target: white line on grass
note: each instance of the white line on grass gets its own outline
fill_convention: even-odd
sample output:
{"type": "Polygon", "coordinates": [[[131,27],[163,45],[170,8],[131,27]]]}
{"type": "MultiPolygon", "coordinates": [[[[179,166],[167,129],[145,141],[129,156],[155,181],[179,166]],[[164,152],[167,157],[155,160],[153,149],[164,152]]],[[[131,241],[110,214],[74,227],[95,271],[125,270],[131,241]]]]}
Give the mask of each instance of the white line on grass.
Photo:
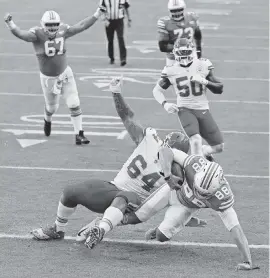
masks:
{"type": "MultiPolygon", "coordinates": [[[[137,245],[161,246],[188,246],[203,247],[207,247],[228,248],[234,248],[238,247],[234,244],[224,243],[212,243],[190,242],[180,242],[172,241],[163,243],[161,242],[156,241],[134,240],[114,239],[104,238],[103,241],[106,242],[118,243],[127,244],[137,245]]],[[[22,235],[14,234],[10,234],[0,233],[0,239],[17,239],[28,240],[33,238],[30,234],[22,235]]],[[[252,244],[248,247],[255,249],[269,249],[270,247],[269,245],[256,245],[252,244]]],[[[76,240],[76,237],[70,236],[65,236],[65,240],[69,240],[74,241],[76,240]]]]}
{"type": "MultiPolygon", "coordinates": [[[[222,80],[235,81],[252,81],[269,82],[269,79],[263,78],[259,78],[241,77],[220,77],[218,78],[222,80]]],[[[4,69],[0,70],[0,74],[34,74],[36,75],[40,73],[38,71],[34,71],[16,70],[17,69],[11,70],[2,70],[4,69]]],[[[77,72],[76,75],[80,75],[85,76],[93,75],[93,72],[89,71],[91,72],[83,73],[77,72]]],[[[110,71],[108,74],[109,74],[112,76],[119,75],[119,72],[117,72],[113,73],[111,68],[110,71]]],[[[136,75],[142,75],[143,77],[143,74],[133,74],[136,75]]],[[[156,84],[154,80],[152,84],[156,84]]],[[[107,74],[106,72],[103,72],[103,74],[107,74]]]]}
{"type": "MultiPolygon", "coordinates": [[[[107,172],[116,173],[120,170],[110,169],[94,169],[88,168],[90,169],[78,168],[64,168],[44,167],[38,167],[18,166],[10,166],[0,165],[0,169],[20,170],[32,170],[51,171],[64,171],[69,172],[67,171],[74,172],[107,172]]],[[[249,175],[240,175],[230,174],[226,174],[226,177],[239,178],[246,178],[265,179],[269,179],[269,176],[249,175]]]]}
{"type": "MultiPolygon", "coordinates": [[[[229,63],[242,64],[240,63],[249,64],[264,64],[268,65],[270,61],[266,60],[225,60],[219,60],[211,59],[212,62],[219,63],[229,63]]],[[[107,61],[108,57],[107,56],[95,55],[74,55],[70,54],[69,56],[68,54],[68,58],[72,59],[106,59],[107,61]]],[[[35,55],[34,54],[26,53],[0,53],[0,57],[30,57],[34,59],[35,55]]],[[[147,57],[139,56],[141,57],[132,56],[127,57],[131,60],[140,60],[147,61],[145,60],[155,61],[164,61],[165,63],[165,57],[159,58],[161,57],[147,57]]],[[[113,71],[113,68],[109,69],[113,71]]]]}
{"type": "MultiPolygon", "coordinates": [[[[265,105],[269,105],[269,102],[265,101],[259,101],[241,100],[208,100],[212,103],[223,103],[242,104],[254,104],[265,105]]],[[[13,96],[32,97],[42,97],[43,99],[43,95],[40,93],[41,94],[33,93],[24,93],[4,92],[0,92],[0,97],[1,95],[8,96],[13,96]]],[[[110,96],[103,96],[97,95],[99,96],[91,95],[80,95],[80,98],[85,98],[104,99],[110,99],[111,101],[112,97],[110,96]]],[[[125,99],[130,100],[134,100],[151,101],[155,101],[155,99],[154,98],[140,97],[132,97],[125,96],[125,99]]],[[[167,100],[174,101],[175,101],[175,98],[167,98],[167,100]]]]}

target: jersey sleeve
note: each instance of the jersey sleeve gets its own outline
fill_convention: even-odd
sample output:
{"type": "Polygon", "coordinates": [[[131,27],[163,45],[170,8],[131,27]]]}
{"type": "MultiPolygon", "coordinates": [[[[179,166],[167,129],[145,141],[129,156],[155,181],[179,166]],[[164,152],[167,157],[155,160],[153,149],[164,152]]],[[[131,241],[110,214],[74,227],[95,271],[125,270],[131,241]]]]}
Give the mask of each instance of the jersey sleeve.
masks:
{"type": "Polygon", "coordinates": [[[35,26],[35,27],[31,27],[29,30],[31,33],[36,34],[38,29],[41,27],[35,26]]]}
{"type": "Polygon", "coordinates": [[[168,66],[165,66],[161,73],[161,77],[158,83],[160,87],[166,90],[171,84],[171,82],[169,72],[168,66]]]}
{"type": "Polygon", "coordinates": [[[233,206],[234,204],[234,196],[229,184],[224,184],[217,190],[211,198],[207,200],[209,208],[212,208],[213,210],[221,212],[226,210],[233,206]]]}
{"type": "Polygon", "coordinates": [[[157,23],[158,31],[159,32],[166,34],[169,34],[168,30],[166,28],[166,21],[164,17],[162,18],[160,18],[157,23]]]}

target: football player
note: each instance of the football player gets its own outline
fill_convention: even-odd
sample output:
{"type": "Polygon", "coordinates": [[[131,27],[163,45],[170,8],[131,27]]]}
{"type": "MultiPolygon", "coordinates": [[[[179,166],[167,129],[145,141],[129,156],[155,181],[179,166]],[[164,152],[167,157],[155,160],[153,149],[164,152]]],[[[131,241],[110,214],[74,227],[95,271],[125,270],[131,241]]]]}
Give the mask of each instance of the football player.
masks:
{"type": "MultiPolygon", "coordinates": [[[[181,230],[190,217],[198,210],[204,208],[210,208],[217,212],[222,220],[225,226],[230,232],[231,236],[235,242],[243,258],[243,262],[237,265],[237,269],[242,270],[250,270],[260,268],[256,266],[253,266],[249,247],[247,239],[238,220],[237,215],[233,207],[234,201],[234,196],[229,184],[224,176],[222,167],[215,162],[210,162],[201,156],[188,155],[180,150],[169,148],[166,146],[162,146],[159,151],[159,163],[169,186],[173,189],[177,188],[179,189],[171,191],[170,201],[170,205],[165,214],[163,221],[158,228],[150,229],[146,234],[147,239],[156,239],[160,241],[168,241],[177,233],[181,230]],[[173,161],[177,162],[184,169],[185,177],[185,181],[180,187],[174,183],[171,170],[173,161]]],[[[158,192],[153,194],[158,194],[158,192]]]]}
{"type": "Polygon", "coordinates": [[[184,0],[168,0],[168,9],[171,16],[166,16],[159,19],[157,24],[158,28],[158,42],[160,51],[166,53],[166,65],[172,65],[175,61],[174,54],[172,53],[175,41],[179,38],[186,38],[191,41],[195,43],[196,47],[193,53],[194,57],[201,58],[202,54],[202,46],[201,48],[202,34],[199,26],[198,19],[198,15],[192,12],[185,12],[186,5],[184,0]]]}
{"type": "Polygon", "coordinates": [[[223,137],[217,124],[210,113],[208,102],[206,95],[207,88],[214,94],[221,94],[223,91],[223,84],[214,76],[213,71],[214,68],[211,62],[206,58],[194,59],[192,54],[194,49],[194,44],[186,39],[180,39],[176,41],[173,51],[176,61],[175,65],[169,66],[165,66],[163,70],[160,78],[153,90],[154,97],[164,108],[169,113],[177,113],[183,129],[190,139],[191,153],[205,156],[212,160],[212,154],[222,152],[224,148],[224,144],[223,137]],[[177,104],[167,102],[164,93],[171,85],[177,96],[177,104]],[[202,145],[202,137],[206,140],[209,145],[202,145]]]}
{"type": "Polygon", "coordinates": [[[29,30],[22,30],[13,22],[11,13],[5,15],[4,20],[13,35],[24,41],[33,43],[34,48],[39,64],[41,85],[45,100],[44,117],[44,132],[46,136],[50,136],[51,132],[51,126],[52,116],[57,110],[59,106],[59,99],[62,94],[70,111],[71,120],[74,128],[75,135],[75,141],[77,145],[85,144],[89,144],[90,141],[84,136],[84,132],[82,128],[82,113],[75,80],[72,70],[68,65],[66,53],[66,39],[67,39],[87,29],[93,25],[104,11],[104,8],[98,8],[94,15],[88,17],[74,25],[70,26],[61,22],[59,14],[54,11],[46,11],[43,15],[40,22],[42,26],[32,28],[29,30]]]}
{"type": "MultiPolygon", "coordinates": [[[[92,249],[102,240],[103,236],[121,222],[127,209],[131,210],[135,208],[139,205],[155,191],[166,185],[164,177],[160,172],[160,168],[158,163],[158,150],[163,144],[167,144],[173,148],[179,148],[187,153],[189,146],[189,142],[187,137],[181,132],[172,133],[167,136],[165,141],[160,139],[155,129],[151,128],[143,129],[134,119],[134,114],[124,100],[121,94],[121,83],[120,78],[112,81],[110,86],[113,93],[113,97],[117,112],[129,134],[136,145],[135,149],[112,182],[93,179],[80,184],[75,184],[65,188],[59,202],[55,224],[45,228],[39,228],[32,231],[33,236],[38,240],[61,239],[64,237],[64,233],[69,217],[75,212],[77,205],[82,205],[92,211],[99,213],[104,213],[102,220],[97,225],[86,230],[84,239],[88,236],[85,243],[87,247],[92,249]]],[[[195,226],[205,226],[205,222],[195,220],[195,226]]],[[[193,218],[191,226],[194,226],[194,220],[193,218]]],[[[178,182],[181,179],[176,178],[178,182]]]]}

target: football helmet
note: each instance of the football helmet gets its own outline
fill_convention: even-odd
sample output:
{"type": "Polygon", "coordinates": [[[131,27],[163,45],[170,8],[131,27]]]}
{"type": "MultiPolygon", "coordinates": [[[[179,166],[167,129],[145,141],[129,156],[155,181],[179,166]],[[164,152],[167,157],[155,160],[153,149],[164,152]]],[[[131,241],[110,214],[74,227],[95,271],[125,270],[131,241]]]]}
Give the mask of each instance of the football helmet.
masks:
{"type": "Polygon", "coordinates": [[[180,21],[184,19],[184,9],[186,8],[186,4],[185,4],[184,0],[169,0],[168,3],[168,8],[170,15],[171,18],[176,21],[180,21]]]}
{"type": "Polygon", "coordinates": [[[175,57],[175,59],[180,65],[185,67],[190,65],[193,61],[194,57],[194,50],[195,48],[193,43],[187,39],[185,38],[181,38],[177,39],[174,45],[173,53],[175,57]]]}
{"type": "Polygon", "coordinates": [[[224,178],[223,170],[221,166],[215,162],[207,162],[202,168],[200,171],[195,174],[194,179],[193,188],[194,186],[194,194],[197,198],[202,199],[209,199],[216,191],[218,189],[223,185],[228,184],[228,183],[225,177],[224,178]]]}
{"type": "Polygon", "coordinates": [[[60,17],[58,13],[54,11],[46,11],[43,15],[40,22],[42,27],[46,33],[50,35],[51,36],[55,36],[59,29],[60,25],[60,17]]]}
{"type": "Polygon", "coordinates": [[[182,132],[170,132],[166,137],[164,141],[164,144],[169,146],[171,148],[175,148],[182,151],[186,153],[189,151],[190,144],[189,143],[189,138],[182,132]]]}

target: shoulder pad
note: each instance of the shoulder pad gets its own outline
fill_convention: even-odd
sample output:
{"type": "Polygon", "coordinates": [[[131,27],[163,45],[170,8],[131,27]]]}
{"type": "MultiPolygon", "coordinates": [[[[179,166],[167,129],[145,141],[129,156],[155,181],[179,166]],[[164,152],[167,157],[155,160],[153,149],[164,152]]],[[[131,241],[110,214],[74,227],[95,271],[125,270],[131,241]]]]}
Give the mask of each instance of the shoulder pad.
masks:
{"type": "Polygon", "coordinates": [[[166,17],[163,17],[159,19],[157,23],[158,28],[161,29],[166,29],[166,25],[167,21],[166,17]]]}
{"type": "Polygon", "coordinates": [[[42,27],[36,26],[31,28],[30,27],[29,31],[35,34],[36,32],[37,31],[43,28],[40,28],[42,27]]]}
{"type": "Polygon", "coordinates": [[[172,71],[173,65],[168,65],[167,67],[166,65],[162,71],[161,76],[162,78],[166,78],[167,76],[167,78],[171,75],[172,71]]]}
{"type": "Polygon", "coordinates": [[[205,58],[201,58],[199,59],[202,64],[209,70],[214,69],[214,67],[212,63],[209,59],[205,58]]]}

